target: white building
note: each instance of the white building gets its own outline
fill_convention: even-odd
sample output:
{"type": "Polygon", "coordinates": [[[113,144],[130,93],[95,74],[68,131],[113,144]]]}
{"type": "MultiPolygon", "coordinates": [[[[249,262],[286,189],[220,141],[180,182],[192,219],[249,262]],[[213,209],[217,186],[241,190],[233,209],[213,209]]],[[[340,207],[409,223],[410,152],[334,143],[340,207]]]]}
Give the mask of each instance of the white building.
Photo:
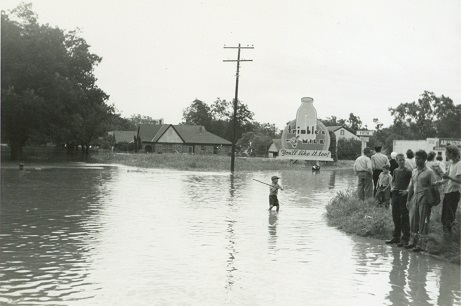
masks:
{"type": "Polygon", "coordinates": [[[359,138],[353,131],[346,127],[342,126],[327,126],[327,128],[329,131],[334,133],[336,137],[336,141],[337,143],[340,138],[351,139],[360,140],[360,136],[359,138]]]}
{"type": "Polygon", "coordinates": [[[427,152],[434,151],[438,156],[442,156],[443,160],[446,160],[445,151],[447,144],[454,144],[461,148],[461,139],[435,138],[428,138],[425,140],[393,140],[393,151],[399,153],[405,154],[408,149],[410,149],[414,152],[420,150],[424,150],[427,152]]]}

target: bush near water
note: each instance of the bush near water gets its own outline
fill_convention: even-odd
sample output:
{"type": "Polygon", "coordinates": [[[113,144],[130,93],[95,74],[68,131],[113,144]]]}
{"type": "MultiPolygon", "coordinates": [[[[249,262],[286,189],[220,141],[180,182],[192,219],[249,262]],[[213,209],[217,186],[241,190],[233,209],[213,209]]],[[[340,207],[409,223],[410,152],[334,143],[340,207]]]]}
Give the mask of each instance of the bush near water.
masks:
{"type": "MultiPolygon", "coordinates": [[[[358,199],[355,194],[355,190],[348,190],[346,191],[339,191],[326,207],[327,213],[328,224],[350,234],[383,240],[387,240],[392,238],[394,227],[392,217],[391,206],[387,209],[379,206],[375,204],[374,199],[369,199],[363,202],[358,199]]],[[[442,203],[432,208],[429,226],[429,233],[426,235],[421,235],[421,244],[428,254],[434,255],[454,263],[460,264],[460,211],[458,208],[455,224],[452,234],[448,236],[443,233],[441,221],[441,217],[442,203]]]]}

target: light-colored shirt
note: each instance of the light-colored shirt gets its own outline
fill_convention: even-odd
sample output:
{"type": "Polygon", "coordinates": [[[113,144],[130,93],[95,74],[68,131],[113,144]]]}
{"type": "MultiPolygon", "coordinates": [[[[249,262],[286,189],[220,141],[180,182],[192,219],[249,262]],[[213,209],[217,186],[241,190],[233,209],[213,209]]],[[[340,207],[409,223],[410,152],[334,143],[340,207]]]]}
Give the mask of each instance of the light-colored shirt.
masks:
{"type": "Polygon", "coordinates": [[[436,181],[436,179],[433,171],[425,166],[421,170],[417,168],[413,169],[412,176],[409,189],[409,194],[408,198],[416,197],[416,203],[426,204],[427,202],[426,194],[426,190],[432,186],[436,181]]]}
{"type": "Polygon", "coordinates": [[[410,159],[406,158],[408,159],[405,159],[405,166],[411,170],[415,169],[416,168],[416,164],[414,158],[410,159]]]}
{"type": "Polygon", "coordinates": [[[384,174],[385,173],[380,173],[379,178],[377,184],[377,186],[387,187],[387,186],[391,185],[392,181],[392,177],[390,173],[384,174]]]}
{"type": "Polygon", "coordinates": [[[379,152],[371,156],[372,170],[382,170],[383,166],[386,165],[390,165],[390,163],[386,155],[383,154],[379,152]]]}
{"type": "MultiPolygon", "coordinates": [[[[453,163],[449,166],[448,173],[449,176],[454,178],[458,178],[458,180],[461,173],[461,163],[459,160],[457,163],[453,163]]],[[[460,186],[461,185],[449,179],[446,185],[444,193],[456,192],[456,191],[460,192],[461,191],[460,186]]]]}
{"type": "Polygon", "coordinates": [[[361,155],[363,156],[358,157],[355,162],[354,165],[354,170],[356,174],[359,172],[363,171],[368,172],[371,174],[372,174],[372,167],[370,158],[365,155],[361,155]]]}
{"type": "Polygon", "coordinates": [[[426,162],[426,167],[427,167],[433,170],[437,180],[442,180],[442,176],[441,176],[445,171],[443,164],[436,160],[434,161],[430,161],[426,162]]]}

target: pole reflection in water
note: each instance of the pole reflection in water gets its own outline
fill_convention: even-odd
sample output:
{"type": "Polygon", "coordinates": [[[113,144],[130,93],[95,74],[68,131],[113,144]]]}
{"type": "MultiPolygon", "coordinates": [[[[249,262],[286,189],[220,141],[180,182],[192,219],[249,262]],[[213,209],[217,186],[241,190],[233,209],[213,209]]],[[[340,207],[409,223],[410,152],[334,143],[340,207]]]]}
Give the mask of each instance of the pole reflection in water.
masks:
{"type": "Polygon", "coordinates": [[[233,203],[235,190],[234,183],[234,176],[233,172],[230,176],[230,188],[229,190],[230,198],[228,202],[229,210],[229,214],[226,221],[227,223],[227,228],[226,239],[228,243],[226,247],[229,256],[227,260],[226,270],[227,272],[226,278],[227,280],[226,287],[225,285],[226,290],[231,290],[234,283],[233,277],[233,272],[237,270],[234,264],[235,256],[237,253],[234,238],[235,240],[234,225],[237,222],[232,218],[234,218],[233,207],[233,203]]]}

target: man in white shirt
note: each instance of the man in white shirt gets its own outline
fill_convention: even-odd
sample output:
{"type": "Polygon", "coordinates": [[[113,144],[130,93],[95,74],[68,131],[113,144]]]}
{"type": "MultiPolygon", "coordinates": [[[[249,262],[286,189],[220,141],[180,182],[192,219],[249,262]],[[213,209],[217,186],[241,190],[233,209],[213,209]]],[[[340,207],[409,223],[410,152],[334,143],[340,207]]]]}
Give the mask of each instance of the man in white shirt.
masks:
{"type": "Polygon", "coordinates": [[[384,164],[385,165],[389,165],[390,167],[390,163],[386,155],[382,154],[381,151],[382,147],[380,146],[375,146],[375,154],[371,156],[371,161],[373,173],[374,195],[376,195],[377,186],[378,178],[379,180],[379,175],[382,173],[384,164]]]}
{"type": "Polygon", "coordinates": [[[449,167],[447,172],[442,175],[443,180],[437,184],[445,184],[444,196],[443,200],[442,213],[441,219],[443,227],[444,232],[449,234],[451,233],[453,224],[455,220],[456,213],[460,199],[461,183],[461,171],[460,152],[459,148],[455,145],[448,145],[446,149],[446,155],[448,159],[452,161],[449,167]]]}
{"type": "Polygon", "coordinates": [[[372,168],[370,156],[371,156],[371,151],[368,147],[363,150],[363,155],[357,158],[354,164],[354,170],[358,178],[357,194],[360,200],[365,200],[365,199],[373,197],[373,189],[372,172],[372,168]]]}

